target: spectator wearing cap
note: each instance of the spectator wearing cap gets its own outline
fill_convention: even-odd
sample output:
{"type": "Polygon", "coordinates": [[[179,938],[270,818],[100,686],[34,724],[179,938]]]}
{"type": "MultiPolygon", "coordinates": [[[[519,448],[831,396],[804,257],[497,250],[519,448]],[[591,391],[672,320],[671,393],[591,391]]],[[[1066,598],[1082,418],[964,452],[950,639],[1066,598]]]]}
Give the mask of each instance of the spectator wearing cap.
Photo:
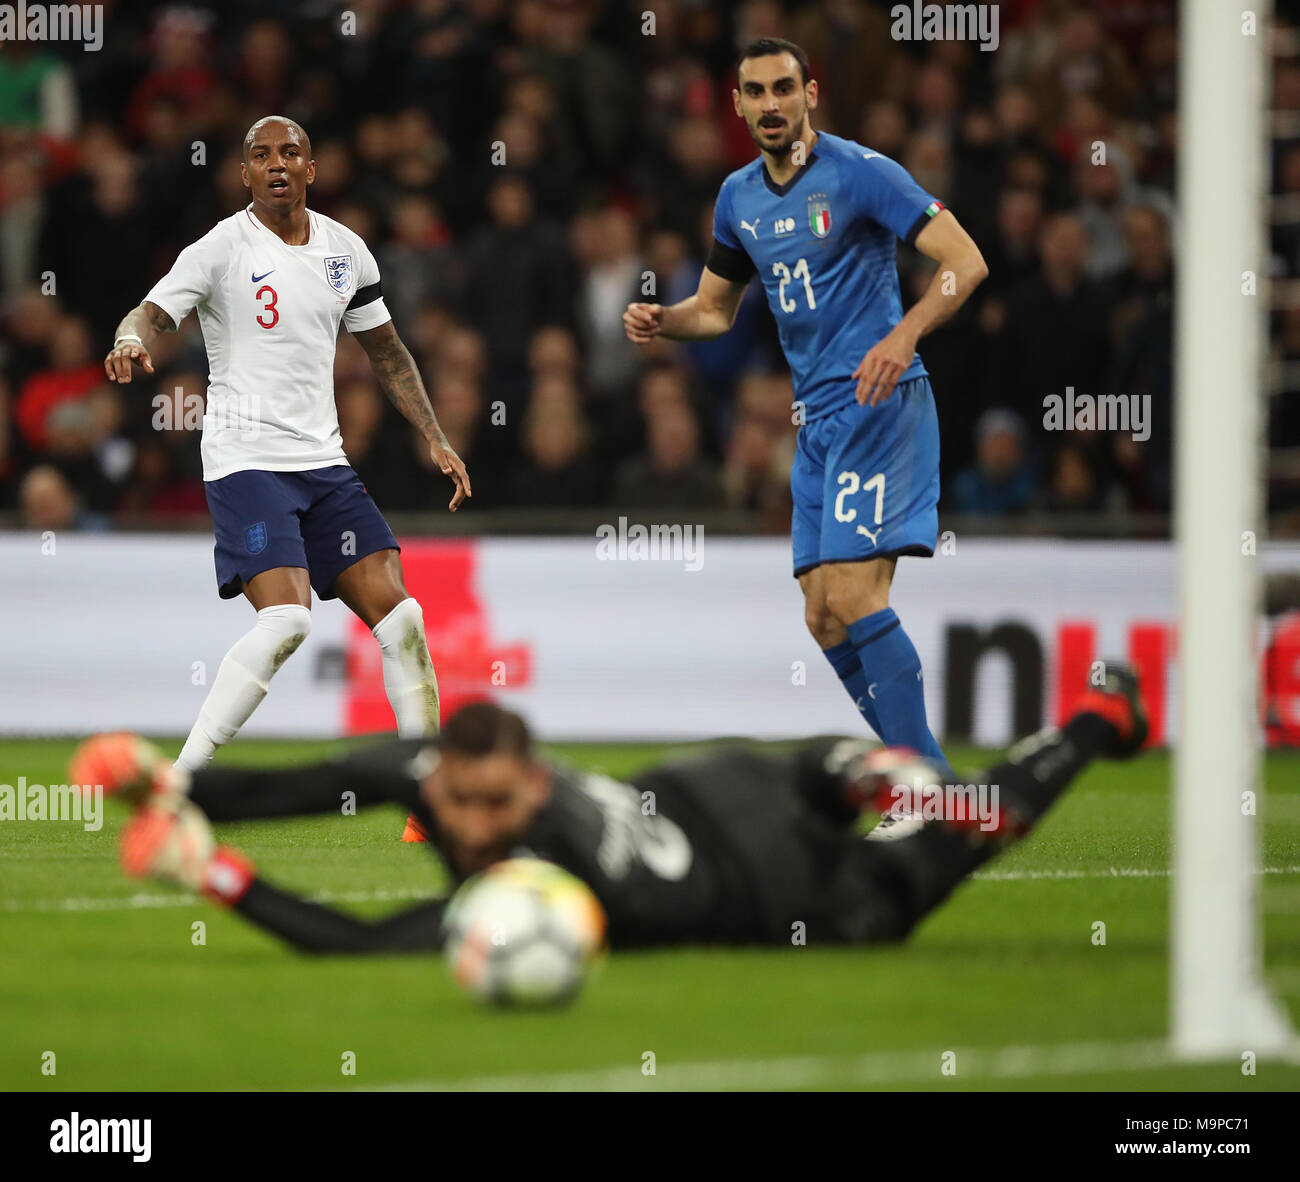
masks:
{"type": "Polygon", "coordinates": [[[961,472],[955,481],[954,496],[958,513],[983,516],[1006,516],[1026,511],[1037,489],[1034,474],[1025,454],[1025,430],[1021,418],[1010,410],[995,408],[984,413],[977,424],[976,463],[961,472]]]}

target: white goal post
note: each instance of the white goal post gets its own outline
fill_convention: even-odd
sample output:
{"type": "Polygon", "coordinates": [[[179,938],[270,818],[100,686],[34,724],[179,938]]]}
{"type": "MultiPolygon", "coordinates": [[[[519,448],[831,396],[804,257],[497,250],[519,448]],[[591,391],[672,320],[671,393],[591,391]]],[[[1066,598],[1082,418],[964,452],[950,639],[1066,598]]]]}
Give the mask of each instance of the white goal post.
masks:
{"type": "Polygon", "coordinates": [[[1184,1059],[1280,1053],[1294,1046],[1288,1021],[1264,988],[1257,886],[1258,834],[1254,812],[1243,807],[1243,793],[1261,793],[1255,639],[1260,600],[1260,570],[1245,531],[1262,533],[1261,448],[1268,257],[1265,230],[1267,199],[1268,32],[1272,0],[1238,6],[1216,0],[1185,0],[1180,7],[1179,148],[1175,350],[1176,408],[1174,527],[1179,557],[1181,728],[1174,759],[1171,1004],[1172,1050],[1184,1059]],[[1251,293],[1247,272],[1254,272],[1256,287],[1251,293]]]}

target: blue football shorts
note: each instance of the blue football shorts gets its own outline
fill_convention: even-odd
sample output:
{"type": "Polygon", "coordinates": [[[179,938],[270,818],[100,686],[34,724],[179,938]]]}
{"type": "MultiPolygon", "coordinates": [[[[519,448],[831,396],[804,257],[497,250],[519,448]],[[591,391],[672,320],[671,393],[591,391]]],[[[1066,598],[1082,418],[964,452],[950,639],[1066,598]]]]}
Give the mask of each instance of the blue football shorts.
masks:
{"type": "Polygon", "coordinates": [[[855,401],[833,413],[804,424],[799,430],[791,476],[793,569],[797,576],[823,563],[859,561],[879,557],[903,555],[932,556],[938,536],[939,436],[937,413],[929,378],[923,376],[899,383],[887,401],[874,407],[861,406],[855,401]]]}

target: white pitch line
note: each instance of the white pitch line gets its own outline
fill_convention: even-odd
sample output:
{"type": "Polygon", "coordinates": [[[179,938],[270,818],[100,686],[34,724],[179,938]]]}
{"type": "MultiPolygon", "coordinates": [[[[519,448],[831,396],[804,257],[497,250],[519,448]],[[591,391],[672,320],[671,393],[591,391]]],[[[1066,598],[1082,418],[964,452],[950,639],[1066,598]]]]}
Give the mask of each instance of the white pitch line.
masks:
{"type": "MultiPolygon", "coordinates": [[[[170,894],[140,893],[128,896],[82,897],[48,900],[2,900],[0,910],[6,913],[42,912],[100,912],[187,907],[200,902],[196,896],[183,892],[170,894]]],[[[1146,879],[1171,877],[1169,868],[1111,867],[1103,870],[1065,870],[977,871],[973,876],[974,880],[997,882],[1098,880],[1127,878],[1146,879]]],[[[417,888],[395,888],[344,892],[321,891],[307,896],[311,901],[325,903],[359,903],[417,900],[440,897],[437,891],[417,888]]],[[[1262,875],[1300,875],[1300,865],[1265,866],[1257,872],[1262,875]]]]}
{"type": "MultiPolygon", "coordinates": [[[[976,871],[971,878],[980,881],[1043,881],[1116,878],[1167,878],[1172,876],[1172,868],[1141,868],[1111,867],[1104,870],[1036,870],[1014,871],[976,871]]],[[[1261,867],[1256,873],[1263,875],[1291,875],[1300,873],[1300,865],[1261,867]]]]}
{"type": "MultiPolygon", "coordinates": [[[[775,1090],[881,1086],[901,1082],[929,1082],[938,1090],[949,1081],[1006,1080],[1040,1076],[1063,1076],[1112,1071],[1137,1071],[1184,1065],[1165,1040],[966,1049],[949,1048],[871,1053],[855,1056],[822,1055],[764,1059],[729,1059],[678,1063],[659,1057],[654,1077],[642,1076],[639,1063],[609,1068],[563,1072],[491,1075],[398,1082],[362,1090],[389,1091],[652,1091],[775,1090]],[[942,1071],[947,1053],[952,1055],[949,1075],[942,1071]]],[[[1282,1061],[1300,1064],[1299,1042],[1282,1061]]]]}
{"type": "MultiPolygon", "coordinates": [[[[169,894],[155,894],[141,893],[129,896],[70,898],[51,900],[4,900],[0,909],[7,913],[28,912],[96,912],[164,908],[177,908],[203,904],[197,896],[188,892],[179,891],[169,894]]],[[[439,892],[423,888],[393,888],[344,892],[321,891],[305,896],[311,901],[323,903],[365,903],[379,901],[407,901],[439,897],[439,892]]]]}

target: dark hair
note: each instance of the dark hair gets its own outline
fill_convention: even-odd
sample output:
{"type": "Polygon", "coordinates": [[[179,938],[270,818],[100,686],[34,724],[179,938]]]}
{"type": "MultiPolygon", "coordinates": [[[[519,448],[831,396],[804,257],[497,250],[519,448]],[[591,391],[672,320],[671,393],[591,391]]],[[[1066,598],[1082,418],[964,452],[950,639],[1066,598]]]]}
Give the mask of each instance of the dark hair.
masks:
{"type": "Polygon", "coordinates": [[[809,59],[805,51],[793,42],[779,38],[769,38],[765,37],[752,41],[744,48],[737,63],[737,67],[747,59],[789,53],[799,65],[802,77],[802,84],[806,86],[810,77],[809,59]]]}
{"type": "Polygon", "coordinates": [[[470,756],[485,756],[493,754],[513,755],[527,761],[533,758],[532,739],[528,727],[520,715],[488,701],[477,701],[461,707],[441,728],[437,745],[442,749],[470,756]]]}

